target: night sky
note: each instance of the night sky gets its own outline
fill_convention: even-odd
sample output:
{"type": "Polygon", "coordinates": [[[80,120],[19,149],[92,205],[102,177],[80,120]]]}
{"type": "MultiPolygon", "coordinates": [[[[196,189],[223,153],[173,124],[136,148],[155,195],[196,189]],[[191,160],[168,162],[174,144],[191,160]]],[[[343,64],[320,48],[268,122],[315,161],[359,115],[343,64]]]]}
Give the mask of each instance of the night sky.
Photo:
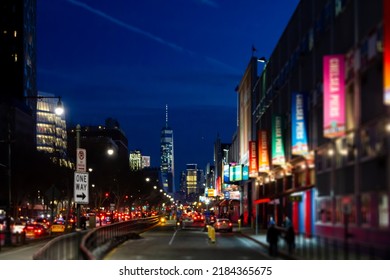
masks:
{"type": "MultiPolygon", "coordinates": [[[[78,123],[82,125],[102,125],[109,116],[118,120],[129,141],[129,150],[140,149],[143,155],[151,155],[151,164],[155,167],[159,166],[160,148],[160,132],[165,123],[165,104],[169,109],[169,125],[174,131],[175,174],[184,170],[187,163],[197,163],[200,169],[213,162],[213,145],[219,133],[223,143],[231,143],[233,134],[236,130],[237,100],[235,89],[242,77],[252,55],[252,45],[256,48],[255,55],[269,57],[299,2],[295,0],[270,1],[266,0],[125,0],[38,0],[37,27],[37,66],[38,90],[61,96],[65,107],[68,126],[78,123]]],[[[259,64],[259,71],[264,67],[259,64]]]]}

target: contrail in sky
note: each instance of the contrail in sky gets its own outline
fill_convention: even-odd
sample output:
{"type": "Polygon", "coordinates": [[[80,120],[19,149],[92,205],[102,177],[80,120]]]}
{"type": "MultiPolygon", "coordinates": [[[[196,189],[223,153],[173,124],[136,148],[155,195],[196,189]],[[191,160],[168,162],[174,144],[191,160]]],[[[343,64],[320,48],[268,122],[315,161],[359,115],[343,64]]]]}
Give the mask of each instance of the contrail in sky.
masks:
{"type": "MultiPolygon", "coordinates": [[[[152,40],[169,47],[177,51],[186,53],[190,55],[198,55],[194,52],[189,50],[182,47],[178,45],[167,41],[162,38],[131,25],[128,24],[111,16],[84,3],[74,0],[66,0],[72,4],[78,6],[88,11],[108,20],[120,26],[125,28],[130,31],[137,33],[146,37],[152,40]]],[[[236,71],[240,71],[240,70],[210,57],[205,56],[204,58],[208,61],[212,62],[221,66],[227,67],[232,70],[236,71]]]]}

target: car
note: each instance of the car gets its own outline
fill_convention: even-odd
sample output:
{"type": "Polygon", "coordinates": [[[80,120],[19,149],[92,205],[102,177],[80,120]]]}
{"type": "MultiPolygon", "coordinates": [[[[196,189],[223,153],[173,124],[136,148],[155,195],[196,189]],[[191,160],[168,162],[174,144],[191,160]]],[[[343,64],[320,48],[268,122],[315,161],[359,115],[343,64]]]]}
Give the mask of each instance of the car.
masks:
{"type": "Polygon", "coordinates": [[[24,231],[26,235],[26,237],[31,238],[38,238],[46,235],[47,234],[47,230],[46,229],[42,224],[36,223],[30,223],[25,225],[24,231]]]}
{"type": "Polygon", "coordinates": [[[15,234],[19,233],[19,234],[23,232],[24,229],[26,224],[23,222],[19,220],[18,220],[11,225],[12,231],[12,233],[16,233],[15,234]]]}
{"type": "Polygon", "coordinates": [[[199,223],[205,222],[205,219],[203,215],[201,214],[195,214],[193,217],[193,221],[196,222],[201,222],[199,223]]]}
{"type": "Polygon", "coordinates": [[[233,230],[233,225],[231,221],[229,219],[225,218],[217,218],[214,224],[213,225],[216,232],[219,231],[223,231],[232,232],[233,230]]]}
{"type": "Polygon", "coordinates": [[[65,224],[65,220],[61,219],[58,219],[54,221],[50,228],[50,232],[53,233],[61,233],[65,232],[66,225],[65,224]]]}

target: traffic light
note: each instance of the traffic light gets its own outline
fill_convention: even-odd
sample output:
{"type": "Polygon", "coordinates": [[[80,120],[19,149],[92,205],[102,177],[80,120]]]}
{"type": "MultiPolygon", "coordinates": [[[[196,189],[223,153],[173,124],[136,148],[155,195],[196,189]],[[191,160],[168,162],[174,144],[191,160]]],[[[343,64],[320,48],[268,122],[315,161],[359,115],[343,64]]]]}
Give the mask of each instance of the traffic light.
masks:
{"type": "Polygon", "coordinates": [[[109,197],[109,193],[107,191],[105,194],[106,199],[107,198],[109,197]]]}

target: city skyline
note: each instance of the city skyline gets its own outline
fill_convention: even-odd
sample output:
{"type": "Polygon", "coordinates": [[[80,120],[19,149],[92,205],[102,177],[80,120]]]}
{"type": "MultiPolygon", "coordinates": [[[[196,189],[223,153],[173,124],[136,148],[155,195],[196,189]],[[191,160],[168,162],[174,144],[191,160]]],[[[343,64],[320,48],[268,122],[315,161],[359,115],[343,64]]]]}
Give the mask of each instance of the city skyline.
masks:
{"type": "Polygon", "coordinates": [[[164,124],[165,104],[169,104],[170,126],[175,130],[175,164],[177,171],[184,170],[186,163],[196,162],[201,169],[213,160],[213,145],[218,133],[224,142],[230,142],[236,129],[237,109],[237,98],[235,90],[253,53],[253,46],[257,49],[255,55],[269,57],[299,1],[282,1],[279,6],[250,0],[246,4],[221,1],[148,1],[134,4],[127,1],[118,1],[108,4],[104,1],[37,1],[37,78],[39,90],[61,96],[65,107],[68,124],[99,125],[108,117],[117,119],[129,140],[129,150],[141,150],[143,154],[151,156],[151,166],[160,166],[160,130],[164,124]]]}

